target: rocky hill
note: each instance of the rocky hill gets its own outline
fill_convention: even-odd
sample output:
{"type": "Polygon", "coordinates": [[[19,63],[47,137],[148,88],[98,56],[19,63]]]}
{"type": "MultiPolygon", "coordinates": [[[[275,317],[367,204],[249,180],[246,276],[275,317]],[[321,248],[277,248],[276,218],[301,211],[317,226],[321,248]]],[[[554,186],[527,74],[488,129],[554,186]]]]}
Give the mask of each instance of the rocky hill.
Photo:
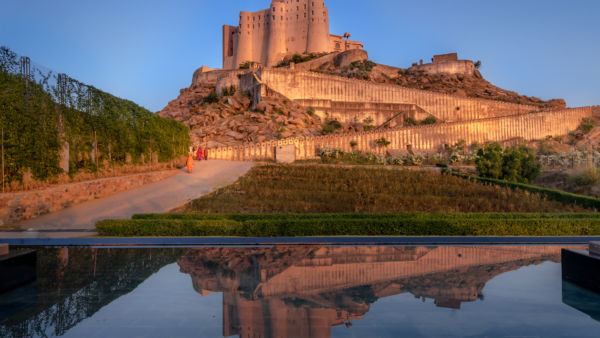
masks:
{"type": "Polygon", "coordinates": [[[158,114],[163,117],[174,119],[188,126],[193,144],[207,143],[209,147],[227,145],[236,145],[246,142],[260,142],[285,138],[320,134],[322,130],[322,121],[311,112],[283,98],[265,98],[254,111],[250,109],[251,101],[244,93],[233,92],[221,97],[216,95],[212,86],[206,85],[182,89],[178,98],[172,101],[158,114]]]}
{"type": "MultiPolygon", "coordinates": [[[[322,121],[309,110],[283,98],[265,98],[255,110],[250,110],[250,99],[242,93],[230,92],[223,96],[216,96],[214,84],[206,83],[181,90],[179,97],[168,104],[158,115],[187,124],[191,131],[190,135],[194,144],[206,143],[210,146],[229,145],[236,145],[246,142],[260,142],[290,137],[361,131],[373,127],[359,122],[347,124],[336,121],[322,121]]],[[[352,78],[360,79],[461,96],[496,100],[514,103],[534,105],[543,110],[559,109],[567,107],[563,99],[544,101],[538,98],[525,96],[494,86],[483,78],[480,72],[476,70],[471,74],[430,74],[413,67],[406,69],[377,64],[369,60],[366,51],[359,50],[348,52],[308,58],[302,63],[290,65],[291,60],[281,66],[352,78]]]]}

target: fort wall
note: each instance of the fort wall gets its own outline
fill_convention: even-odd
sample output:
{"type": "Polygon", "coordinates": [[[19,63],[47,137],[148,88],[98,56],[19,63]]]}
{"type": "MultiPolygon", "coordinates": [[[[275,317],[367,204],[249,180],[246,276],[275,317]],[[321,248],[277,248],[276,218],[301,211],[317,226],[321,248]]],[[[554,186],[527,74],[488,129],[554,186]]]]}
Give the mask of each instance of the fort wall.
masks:
{"type": "Polygon", "coordinates": [[[446,73],[447,74],[454,74],[473,75],[476,69],[473,61],[469,60],[460,60],[456,61],[452,61],[435,63],[431,63],[420,65],[415,69],[422,70],[430,74],[446,73]]]}
{"type": "Polygon", "coordinates": [[[543,139],[548,136],[562,136],[577,128],[583,118],[591,117],[596,108],[590,107],[585,107],[555,111],[534,113],[484,119],[473,121],[465,121],[407,128],[390,129],[378,131],[288,139],[231,147],[214,148],[209,155],[215,159],[243,161],[257,159],[273,159],[275,146],[293,144],[296,148],[296,159],[312,159],[317,158],[319,149],[327,147],[338,148],[345,151],[356,150],[383,154],[388,149],[404,150],[410,148],[415,151],[422,152],[431,152],[436,151],[445,144],[453,144],[460,140],[464,140],[468,144],[475,142],[496,142],[514,139],[535,140],[543,139]],[[377,147],[375,140],[384,138],[392,143],[386,148],[377,147]],[[358,144],[353,149],[350,145],[351,140],[358,144]]]}
{"type": "MultiPolygon", "coordinates": [[[[441,120],[447,122],[463,121],[528,113],[540,109],[536,106],[515,104],[491,100],[467,98],[398,86],[389,84],[379,84],[364,80],[348,79],[342,77],[295,70],[279,69],[263,69],[258,72],[262,83],[292,100],[304,100],[308,99],[327,100],[342,102],[389,103],[398,104],[414,104],[441,120]]],[[[358,119],[362,120],[370,116],[365,115],[358,119]]]]}
{"type": "Polygon", "coordinates": [[[329,21],[328,10],[323,0],[310,1],[306,0],[272,0],[270,8],[254,12],[244,11],[240,13],[238,26],[223,25],[223,69],[236,69],[245,61],[256,62],[268,67],[274,66],[286,56],[297,54],[317,53],[362,48],[362,43],[354,41],[345,41],[339,36],[329,34],[329,21]]]}

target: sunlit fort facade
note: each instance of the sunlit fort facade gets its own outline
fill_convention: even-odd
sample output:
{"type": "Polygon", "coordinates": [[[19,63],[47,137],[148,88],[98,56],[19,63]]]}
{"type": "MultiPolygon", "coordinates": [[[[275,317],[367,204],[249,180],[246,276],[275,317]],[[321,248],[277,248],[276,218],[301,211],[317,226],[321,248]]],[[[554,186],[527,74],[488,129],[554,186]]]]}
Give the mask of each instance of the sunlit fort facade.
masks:
{"type": "Polygon", "coordinates": [[[324,0],[273,0],[269,8],[255,12],[241,11],[238,26],[223,25],[223,69],[237,69],[239,65],[249,61],[259,63],[265,66],[274,66],[285,57],[296,54],[302,54],[340,52],[352,49],[363,49],[363,44],[357,41],[350,41],[339,35],[329,34],[329,20],[328,9],[324,4],[324,0]]]}

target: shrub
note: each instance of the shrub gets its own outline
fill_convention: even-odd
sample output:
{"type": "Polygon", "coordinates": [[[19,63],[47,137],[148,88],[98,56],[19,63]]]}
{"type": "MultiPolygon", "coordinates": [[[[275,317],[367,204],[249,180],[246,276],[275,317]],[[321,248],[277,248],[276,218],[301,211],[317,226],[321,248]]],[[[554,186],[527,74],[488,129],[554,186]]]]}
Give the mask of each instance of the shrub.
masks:
{"type": "Polygon", "coordinates": [[[585,134],[589,133],[594,127],[594,124],[592,119],[590,118],[587,118],[583,119],[579,127],[583,132],[585,134]]]}
{"type": "Polygon", "coordinates": [[[213,103],[218,103],[220,99],[218,95],[213,91],[203,98],[203,102],[206,103],[212,104],[213,103]]]}
{"type": "Polygon", "coordinates": [[[502,150],[501,146],[497,143],[486,145],[483,149],[479,149],[475,162],[479,176],[486,178],[499,179],[516,182],[527,183],[532,181],[539,176],[541,169],[541,165],[536,162],[536,155],[533,149],[525,146],[511,147],[502,150]]]}
{"type": "Polygon", "coordinates": [[[410,117],[405,117],[404,120],[404,126],[414,126],[418,125],[418,123],[414,118],[410,117]]]}
{"type": "Polygon", "coordinates": [[[355,141],[350,141],[350,144],[351,148],[354,148],[359,144],[355,141]]]}
{"type": "Polygon", "coordinates": [[[381,138],[376,140],[375,143],[380,147],[386,147],[392,143],[383,137],[381,138]]]}
{"type": "Polygon", "coordinates": [[[421,125],[429,125],[437,123],[437,118],[433,116],[430,116],[421,121],[421,125]]]}
{"type": "Polygon", "coordinates": [[[591,185],[597,183],[600,179],[600,174],[599,170],[595,167],[588,167],[580,169],[569,175],[568,180],[569,183],[578,186],[586,186],[591,185]]]}
{"type": "Polygon", "coordinates": [[[335,161],[341,158],[344,154],[341,150],[337,148],[326,147],[319,150],[319,158],[320,156],[322,162],[325,163],[330,163],[335,161]]]}
{"type": "Polygon", "coordinates": [[[479,60],[477,60],[474,64],[474,65],[476,69],[480,69],[480,68],[482,64],[483,63],[479,60]]]}
{"type": "Polygon", "coordinates": [[[360,76],[364,79],[369,79],[371,73],[373,68],[377,65],[373,62],[369,60],[364,60],[362,61],[356,61],[351,63],[350,65],[350,69],[355,70],[357,70],[360,76]]]}
{"type": "Polygon", "coordinates": [[[342,126],[340,122],[336,120],[326,120],[326,121],[322,128],[322,134],[325,135],[333,133],[337,130],[342,128],[342,126]]]}
{"type": "Polygon", "coordinates": [[[285,67],[289,66],[292,61],[296,64],[297,64],[305,62],[327,55],[327,53],[312,53],[307,55],[295,54],[291,57],[292,58],[288,57],[285,58],[276,65],[276,67],[285,67]]]}

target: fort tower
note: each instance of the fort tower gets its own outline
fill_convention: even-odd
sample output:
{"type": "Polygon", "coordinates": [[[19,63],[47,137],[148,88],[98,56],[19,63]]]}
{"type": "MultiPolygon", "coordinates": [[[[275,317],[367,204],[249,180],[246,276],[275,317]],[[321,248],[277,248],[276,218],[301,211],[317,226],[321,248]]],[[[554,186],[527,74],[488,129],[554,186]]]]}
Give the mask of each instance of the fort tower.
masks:
{"type": "Polygon", "coordinates": [[[351,49],[362,49],[362,43],[355,41],[344,41],[341,36],[329,34],[329,21],[328,10],[323,0],[272,0],[271,5],[268,9],[255,12],[242,11],[240,14],[238,27],[226,25],[223,28],[223,69],[236,69],[245,62],[256,62],[268,67],[274,66],[285,57],[298,54],[339,52],[351,49]]]}

